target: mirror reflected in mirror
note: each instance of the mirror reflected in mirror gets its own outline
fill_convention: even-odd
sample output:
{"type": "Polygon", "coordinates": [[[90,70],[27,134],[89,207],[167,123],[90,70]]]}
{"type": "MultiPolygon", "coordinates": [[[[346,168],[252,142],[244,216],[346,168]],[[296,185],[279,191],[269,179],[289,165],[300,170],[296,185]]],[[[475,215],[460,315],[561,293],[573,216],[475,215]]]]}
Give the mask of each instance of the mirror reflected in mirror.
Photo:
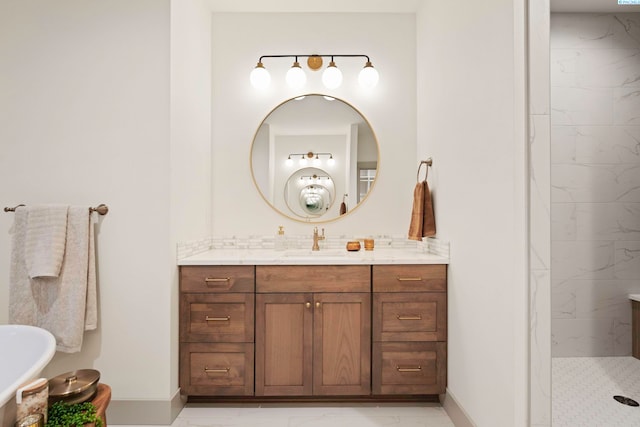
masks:
{"type": "Polygon", "coordinates": [[[285,202],[291,213],[301,218],[315,218],[320,217],[326,213],[331,207],[335,199],[335,186],[332,178],[326,171],[316,168],[301,168],[292,174],[285,185],[284,196],[285,202]]]}
{"type": "Polygon", "coordinates": [[[299,97],[285,101],[270,112],[260,125],[255,135],[251,151],[251,169],[254,182],[264,200],[278,212],[292,219],[307,222],[324,222],[334,220],[354,210],[371,192],[376,179],[379,161],[379,151],[376,137],[368,121],[351,105],[339,99],[322,95],[313,94],[299,97]]]}

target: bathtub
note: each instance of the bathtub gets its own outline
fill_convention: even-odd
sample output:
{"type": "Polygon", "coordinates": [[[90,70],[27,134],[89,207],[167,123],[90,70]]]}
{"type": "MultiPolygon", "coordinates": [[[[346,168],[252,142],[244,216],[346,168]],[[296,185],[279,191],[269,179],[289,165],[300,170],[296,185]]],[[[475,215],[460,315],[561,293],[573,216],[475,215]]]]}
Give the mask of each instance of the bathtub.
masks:
{"type": "Polygon", "coordinates": [[[52,358],[55,352],[56,342],[52,334],[45,330],[37,327],[22,325],[0,325],[0,425],[5,426],[10,424],[11,413],[15,411],[15,394],[20,385],[32,379],[36,378],[52,358]]]}

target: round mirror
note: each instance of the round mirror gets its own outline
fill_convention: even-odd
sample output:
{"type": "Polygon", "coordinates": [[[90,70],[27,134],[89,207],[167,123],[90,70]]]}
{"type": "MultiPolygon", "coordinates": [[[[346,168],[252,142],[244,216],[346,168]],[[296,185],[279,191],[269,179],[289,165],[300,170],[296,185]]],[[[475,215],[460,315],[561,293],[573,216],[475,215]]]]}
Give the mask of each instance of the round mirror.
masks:
{"type": "Polygon", "coordinates": [[[262,197],[278,212],[292,219],[307,222],[324,222],[334,220],[353,211],[367,197],[374,185],[379,162],[378,142],[368,121],[351,105],[339,99],[322,95],[312,94],[285,101],[270,112],[257,129],[252,145],[250,161],[253,179],[262,197]]]}
{"type": "Polygon", "coordinates": [[[325,214],[331,207],[335,199],[335,186],[331,177],[326,171],[316,168],[301,168],[292,174],[285,185],[284,196],[285,201],[290,212],[301,218],[316,218],[325,214]]]}

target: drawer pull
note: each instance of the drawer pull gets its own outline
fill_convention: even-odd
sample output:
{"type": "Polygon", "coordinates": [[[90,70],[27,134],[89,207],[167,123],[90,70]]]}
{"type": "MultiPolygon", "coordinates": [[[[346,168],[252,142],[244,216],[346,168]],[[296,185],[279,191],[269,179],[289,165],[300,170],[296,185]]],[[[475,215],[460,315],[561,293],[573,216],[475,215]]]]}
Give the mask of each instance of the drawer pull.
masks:
{"type": "Polygon", "coordinates": [[[216,278],[209,277],[205,278],[205,280],[206,283],[213,283],[228,282],[232,279],[230,277],[222,278],[216,278]]]}
{"type": "Polygon", "coordinates": [[[209,322],[210,321],[230,321],[230,316],[222,317],[212,317],[206,316],[205,319],[205,321],[209,322]]]}
{"type": "Polygon", "coordinates": [[[305,304],[306,308],[311,308],[311,304],[310,302],[306,302],[305,304]]]}
{"type": "Polygon", "coordinates": [[[422,320],[422,319],[421,315],[408,315],[404,316],[402,315],[398,315],[397,318],[399,320],[422,320]]]}
{"type": "Polygon", "coordinates": [[[401,282],[416,281],[421,281],[423,280],[422,277],[403,277],[397,276],[397,280],[401,282]]]}
{"type": "Polygon", "coordinates": [[[214,369],[210,369],[207,367],[205,367],[204,372],[208,374],[213,373],[224,373],[228,374],[230,370],[230,368],[214,369]]]}
{"type": "Polygon", "coordinates": [[[420,367],[422,366],[412,367],[406,367],[396,366],[397,371],[400,372],[420,372],[422,368],[420,367]]]}

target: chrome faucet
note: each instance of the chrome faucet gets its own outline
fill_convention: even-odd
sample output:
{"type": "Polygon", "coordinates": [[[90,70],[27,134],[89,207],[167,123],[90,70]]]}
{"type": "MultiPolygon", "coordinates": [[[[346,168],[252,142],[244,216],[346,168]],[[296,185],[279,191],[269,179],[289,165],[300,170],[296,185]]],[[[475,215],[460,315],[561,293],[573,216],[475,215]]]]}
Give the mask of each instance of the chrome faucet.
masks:
{"type": "Polygon", "coordinates": [[[319,251],[320,249],[318,242],[325,239],[324,230],[324,228],[322,228],[322,233],[320,236],[318,233],[318,228],[314,226],[313,239],[313,244],[312,251],[319,251]]]}

